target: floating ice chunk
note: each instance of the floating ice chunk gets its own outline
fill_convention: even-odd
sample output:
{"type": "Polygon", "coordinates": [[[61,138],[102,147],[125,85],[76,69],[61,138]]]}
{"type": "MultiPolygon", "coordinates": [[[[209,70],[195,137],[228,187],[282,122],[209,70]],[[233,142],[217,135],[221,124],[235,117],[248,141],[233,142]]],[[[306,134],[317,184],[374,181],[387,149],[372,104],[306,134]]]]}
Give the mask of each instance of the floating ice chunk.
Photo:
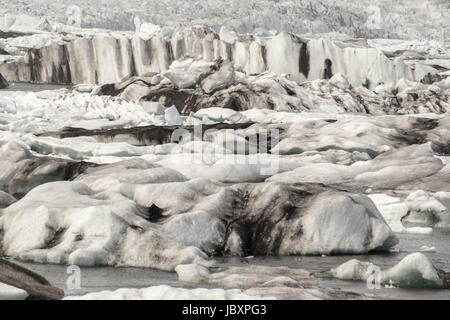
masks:
{"type": "Polygon", "coordinates": [[[445,211],[441,211],[439,215],[439,220],[441,220],[437,223],[436,227],[445,228],[450,228],[450,192],[438,192],[434,194],[433,195],[433,199],[434,198],[442,204],[446,209],[445,211]]]}
{"type": "Polygon", "coordinates": [[[183,121],[176,107],[177,106],[171,106],[170,108],[166,108],[165,111],[165,120],[169,126],[178,125],[182,125],[183,123],[183,121]]]}
{"type": "Polygon", "coordinates": [[[383,216],[391,228],[395,232],[401,232],[405,231],[405,227],[403,225],[401,221],[402,217],[406,215],[408,208],[406,204],[402,202],[400,198],[392,197],[385,194],[372,194],[367,196],[375,203],[377,208],[383,216]]]}
{"type": "Polygon", "coordinates": [[[0,300],[23,300],[27,298],[28,294],[25,290],[14,287],[7,284],[3,283],[0,282],[0,300]]]}
{"type": "Polygon", "coordinates": [[[368,269],[373,264],[369,262],[363,262],[356,259],[352,259],[335,268],[330,270],[331,275],[336,278],[346,280],[366,280],[371,274],[368,269]]]}
{"type": "Polygon", "coordinates": [[[141,104],[141,105],[146,112],[150,114],[163,115],[165,114],[165,107],[158,102],[148,101],[143,101],[139,103],[141,104]]]}
{"type": "Polygon", "coordinates": [[[196,265],[198,264],[190,264],[188,265],[179,265],[175,267],[175,272],[177,273],[179,281],[194,282],[199,283],[197,282],[201,282],[203,278],[210,274],[210,273],[208,269],[202,266],[196,265]]]}
{"type": "Polygon", "coordinates": [[[385,219],[394,232],[400,233],[417,234],[424,234],[424,235],[433,233],[433,229],[429,227],[412,227],[406,228],[402,222],[410,209],[407,203],[404,202],[399,198],[392,197],[384,194],[373,194],[367,196],[373,201],[385,219]]]}
{"type": "Polygon", "coordinates": [[[440,277],[438,272],[426,256],[421,253],[413,253],[406,257],[393,267],[383,272],[382,273],[382,283],[388,283],[391,279],[395,285],[402,287],[435,287],[440,288],[444,285],[442,280],[440,277]]]}
{"type": "Polygon", "coordinates": [[[403,219],[403,223],[407,226],[420,227],[450,227],[450,215],[447,210],[447,208],[443,203],[445,198],[444,193],[437,193],[435,197],[432,193],[421,190],[419,190],[410,194],[405,201],[408,207],[408,215],[403,219]]]}
{"type": "Polygon", "coordinates": [[[393,233],[371,200],[364,195],[350,194],[345,196],[329,194],[322,194],[311,209],[314,214],[305,215],[303,219],[303,226],[305,242],[303,249],[303,254],[326,254],[346,252],[347,253],[355,253],[373,250],[385,250],[396,245],[399,241],[393,233]],[[367,237],[370,233],[371,242],[369,246],[364,248],[361,245],[363,237],[367,237]]]}
{"type": "Polygon", "coordinates": [[[420,251],[423,252],[435,252],[436,250],[437,249],[433,246],[430,246],[424,245],[420,247],[420,251]]]}
{"type": "MultiPolygon", "coordinates": [[[[432,264],[424,254],[420,253],[414,253],[407,256],[396,265],[389,269],[381,271],[379,275],[380,284],[389,284],[401,287],[434,288],[444,288],[445,284],[438,271],[432,264]]],[[[330,270],[330,274],[336,278],[348,280],[359,280],[366,281],[374,273],[371,268],[374,264],[367,262],[362,262],[356,259],[352,259],[334,269],[330,270]]]]}

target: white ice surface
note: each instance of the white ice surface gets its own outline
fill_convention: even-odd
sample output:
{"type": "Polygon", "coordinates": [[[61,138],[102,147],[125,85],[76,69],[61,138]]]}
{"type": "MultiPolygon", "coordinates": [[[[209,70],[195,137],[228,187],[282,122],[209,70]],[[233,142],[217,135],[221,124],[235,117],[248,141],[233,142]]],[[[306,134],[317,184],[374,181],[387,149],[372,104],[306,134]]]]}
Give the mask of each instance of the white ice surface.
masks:
{"type": "Polygon", "coordinates": [[[26,92],[15,91],[2,93],[0,97],[0,129],[16,132],[28,132],[37,133],[58,130],[66,126],[79,127],[89,129],[99,129],[120,128],[134,126],[165,123],[164,118],[150,113],[140,104],[106,96],[93,96],[87,93],[81,93],[77,92],[69,93],[63,90],[39,92],[26,92]]]}
{"type": "Polygon", "coordinates": [[[124,288],[113,291],[105,291],[90,293],[83,296],[69,296],[64,299],[67,300],[250,300],[265,299],[263,298],[244,294],[241,290],[235,289],[224,290],[219,288],[215,289],[209,289],[199,288],[193,289],[177,288],[163,285],[161,286],[157,286],[139,289],[130,289],[124,288]]]}
{"type": "Polygon", "coordinates": [[[23,300],[27,298],[28,294],[25,290],[14,287],[7,284],[3,283],[0,282],[0,300],[23,300]]]}

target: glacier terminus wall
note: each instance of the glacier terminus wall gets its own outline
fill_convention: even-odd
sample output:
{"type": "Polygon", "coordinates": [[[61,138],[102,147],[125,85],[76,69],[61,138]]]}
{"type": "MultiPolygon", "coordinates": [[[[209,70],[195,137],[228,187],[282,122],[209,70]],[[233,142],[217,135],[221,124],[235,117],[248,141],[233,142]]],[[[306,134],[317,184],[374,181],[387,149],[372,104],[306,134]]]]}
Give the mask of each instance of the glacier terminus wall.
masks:
{"type": "Polygon", "coordinates": [[[232,38],[225,31],[218,34],[206,27],[188,27],[169,35],[160,32],[150,37],[143,37],[139,33],[120,36],[102,35],[89,38],[81,37],[68,41],[63,44],[56,43],[37,49],[30,49],[24,56],[0,65],[0,72],[9,82],[23,82],[65,84],[76,84],[85,83],[96,84],[115,83],[131,76],[140,76],[152,73],[161,73],[166,72],[173,61],[189,57],[211,61],[219,58],[233,62],[236,70],[250,74],[258,74],[268,71],[278,74],[288,74],[291,79],[301,81],[318,79],[322,77],[325,59],[331,60],[333,73],[342,73],[353,86],[366,85],[372,89],[381,83],[394,83],[403,78],[409,80],[420,81],[432,68],[417,64],[412,66],[407,64],[400,58],[389,58],[379,49],[361,45],[337,43],[327,39],[304,39],[290,33],[282,32],[270,38],[261,38],[250,35],[236,35],[232,38]]]}

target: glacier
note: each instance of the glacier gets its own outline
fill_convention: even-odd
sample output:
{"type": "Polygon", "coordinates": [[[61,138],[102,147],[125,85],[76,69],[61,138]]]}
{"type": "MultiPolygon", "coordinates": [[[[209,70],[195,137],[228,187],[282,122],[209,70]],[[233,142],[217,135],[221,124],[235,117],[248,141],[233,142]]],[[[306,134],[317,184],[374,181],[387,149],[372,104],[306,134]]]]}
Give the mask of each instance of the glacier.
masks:
{"type": "MultiPolygon", "coordinates": [[[[323,38],[315,39],[304,39],[291,33],[283,32],[269,38],[260,38],[253,36],[242,35],[232,44],[220,39],[219,35],[209,28],[199,26],[183,28],[166,35],[162,30],[147,39],[142,37],[139,33],[127,35],[109,34],[65,40],[63,44],[55,42],[41,48],[33,48],[26,52],[24,56],[0,65],[0,71],[8,81],[15,81],[45,83],[82,83],[101,84],[117,82],[133,76],[143,76],[150,73],[161,73],[174,78],[169,68],[172,64],[185,57],[192,57],[206,62],[221,59],[232,62],[235,69],[250,75],[270,71],[276,74],[289,74],[295,80],[299,81],[320,79],[325,59],[329,59],[333,62],[332,67],[333,74],[342,73],[354,87],[364,84],[372,89],[378,85],[391,82],[395,83],[401,79],[419,81],[429,73],[434,74],[440,72],[433,67],[418,62],[406,63],[401,57],[389,58],[381,50],[362,43],[338,42],[323,38]]],[[[193,84],[186,82],[182,88],[193,84]]],[[[182,73],[185,78],[189,73],[182,73]]]]}
{"type": "Polygon", "coordinates": [[[188,5],[178,0],[133,0],[121,3],[117,6],[107,6],[102,2],[96,3],[86,0],[77,1],[75,10],[67,11],[74,3],[70,0],[62,0],[57,3],[45,1],[30,1],[26,3],[11,3],[6,0],[2,0],[1,11],[0,29],[20,31],[48,30],[52,28],[56,30],[65,30],[69,28],[98,28],[118,30],[139,30],[151,32],[155,29],[152,25],[170,26],[198,24],[207,24],[217,31],[224,25],[233,32],[269,35],[276,30],[286,30],[301,34],[343,34],[355,38],[428,39],[440,40],[449,30],[446,24],[449,13],[448,2],[440,0],[416,0],[396,2],[395,7],[390,0],[363,0],[357,3],[345,1],[317,0],[287,1],[251,0],[244,3],[240,1],[229,1],[225,7],[221,1],[190,1],[188,5]],[[143,8],[152,8],[144,11],[143,8]]]}

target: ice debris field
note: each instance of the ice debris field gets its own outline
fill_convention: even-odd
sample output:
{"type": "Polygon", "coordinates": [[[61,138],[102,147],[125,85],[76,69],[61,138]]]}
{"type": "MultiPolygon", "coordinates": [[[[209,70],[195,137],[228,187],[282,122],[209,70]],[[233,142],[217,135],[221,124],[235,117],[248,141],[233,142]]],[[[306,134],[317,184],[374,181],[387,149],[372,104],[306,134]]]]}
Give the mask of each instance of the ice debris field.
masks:
{"type": "MultiPolygon", "coordinates": [[[[67,298],[80,299],[343,299],[347,298],[370,299],[375,296],[324,287],[317,280],[322,277],[368,281],[370,264],[355,259],[320,273],[311,273],[301,268],[253,266],[251,274],[243,267],[221,267],[214,257],[370,254],[395,251],[403,234],[427,236],[450,229],[450,52],[445,43],[408,40],[332,38],[281,32],[243,34],[224,25],[216,29],[201,25],[176,27],[160,26],[135,20],[137,32],[79,28],[20,16],[5,18],[0,44],[0,256],[24,262],[86,266],[144,267],[176,272],[181,281],[200,286],[196,289],[161,286],[112,290],[67,298]],[[21,18],[36,24],[20,24],[21,18]]],[[[426,255],[441,249],[425,245],[379,274],[379,283],[404,288],[449,288],[449,274],[434,266],[426,255]]],[[[27,298],[35,293],[4,282],[0,270],[0,298],[27,298]]],[[[51,297],[61,297],[42,282],[51,297]]]]}

